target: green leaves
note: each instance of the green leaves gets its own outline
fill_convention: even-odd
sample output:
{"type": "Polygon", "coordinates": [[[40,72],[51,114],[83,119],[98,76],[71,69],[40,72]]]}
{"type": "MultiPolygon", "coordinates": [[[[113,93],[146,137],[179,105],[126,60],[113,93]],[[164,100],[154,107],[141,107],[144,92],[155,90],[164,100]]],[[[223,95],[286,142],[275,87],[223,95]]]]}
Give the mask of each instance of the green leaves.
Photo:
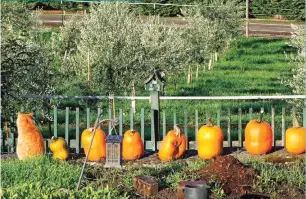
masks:
{"type": "Polygon", "coordinates": [[[128,198],[126,193],[121,193],[117,190],[110,188],[107,186],[96,188],[94,188],[89,185],[77,191],[75,189],[81,168],[79,165],[74,165],[67,162],[57,161],[45,156],[40,157],[36,157],[21,161],[16,159],[14,160],[6,160],[1,162],[1,175],[2,191],[0,195],[6,198],[27,198],[31,199],[42,198],[52,198],[56,199],[65,198],[82,198],[86,199],[95,198],[103,198],[107,199],[116,198],[128,198]]]}
{"type": "MultiPolygon", "coordinates": [[[[295,66],[292,71],[293,75],[293,76],[287,79],[282,79],[282,83],[285,85],[289,86],[294,94],[305,94],[306,92],[306,87],[305,89],[306,82],[305,75],[306,77],[305,60],[306,62],[305,55],[305,38],[306,34],[305,27],[301,25],[299,26],[292,25],[295,31],[290,40],[289,45],[296,48],[298,53],[297,56],[289,58],[291,62],[293,62],[295,66]]],[[[290,102],[293,106],[298,108],[298,111],[299,115],[302,115],[302,109],[304,106],[304,100],[300,99],[302,100],[293,100],[290,102]]]]}
{"type": "Polygon", "coordinates": [[[157,17],[150,18],[145,24],[141,24],[136,16],[130,12],[128,4],[120,3],[105,3],[98,5],[93,5],[90,10],[90,13],[81,19],[75,19],[66,24],[59,35],[59,46],[63,46],[60,56],[63,56],[63,67],[68,71],[75,74],[80,84],[88,84],[90,92],[96,92],[106,94],[117,93],[131,90],[133,84],[138,85],[142,85],[144,81],[154,68],[159,68],[165,71],[169,76],[181,70],[186,62],[185,47],[186,43],[181,36],[183,32],[173,28],[165,27],[161,27],[157,17]]]}
{"type": "Polygon", "coordinates": [[[285,19],[304,20],[305,18],[305,2],[302,0],[253,0],[250,6],[250,13],[255,16],[259,18],[267,17],[271,17],[275,15],[282,15],[285,19]]]}
{"type": "Polygon", "coordinates": [[[76,199],[80,198],[85,199],[111,199],[116,198],[129,199],[127,193],[121,194],[118,190],[112,189],[107,186],[103,188],[95,189],[89,186],[86,187],[77,191],[74,189],[68,189],[60,188],[60,189],[52,187],[46,186],[40,183],[32,183],[30,184],[24,184],[21,186],[3,189],[2,197],[12,199],[23,198],[34,199],[38,198],[49,199],[58,199],[65,198],[76,199]]]}

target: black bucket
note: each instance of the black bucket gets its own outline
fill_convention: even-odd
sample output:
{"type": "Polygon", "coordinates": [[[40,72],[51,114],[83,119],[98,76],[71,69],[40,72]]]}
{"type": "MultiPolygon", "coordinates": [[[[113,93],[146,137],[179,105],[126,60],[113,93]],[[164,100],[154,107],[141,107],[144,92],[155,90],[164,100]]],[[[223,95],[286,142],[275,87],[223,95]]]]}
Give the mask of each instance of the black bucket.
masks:
{"type": "Polygon", "coordinates": [[[211,187],[206,184],[197,184],[195,185],[186,185],[184,189],[184,192],[186,199],[208,199],[209,197],[209,188],[211,187]]]}

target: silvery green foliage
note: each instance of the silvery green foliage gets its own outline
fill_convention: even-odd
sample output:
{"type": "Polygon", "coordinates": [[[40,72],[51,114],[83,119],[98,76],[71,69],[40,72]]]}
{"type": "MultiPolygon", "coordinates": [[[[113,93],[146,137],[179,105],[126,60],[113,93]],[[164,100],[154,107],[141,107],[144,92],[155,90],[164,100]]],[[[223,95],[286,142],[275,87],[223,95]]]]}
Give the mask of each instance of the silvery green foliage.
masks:
{"type": "Polygon", "coordinates": [[[212,45],[219,41],[215,40],[216,34],[219,30],[219,28],[217,24],[203,17],[199,11],[200,10],[193,10],[192,16],[188,18],[190,28],[185,29],[185,33],[184,37],[188,43],[188,48],[186,49],[188,53],[190,58],[189,62],[194,62],[196,63],[201,62],[205,59],[209,59],[210,53],[215,52],[213,48],[212,50],[212,45]]]}
{"type": "Polygon", "coordinates": [[[37,13],[26,10],[23,3],[7,3],[1,2],[1,9],[2,13],[1,16],[1,29],[2,33],[1,42],[1,104],[4,116],[7,116],[9,106],[13,106],[19,104],[28,105],[31,100],[27,100],[20,97],[27,94],[34,94],[43,95],[52,93],[53,89],[51,81],[53,73],[49,66],[52,58],[46,53],[48,52],[42,44],[43,44],[41,36],[37,35],[33,29],[37,24],[37,13]]]}
{"type": "Polygon", "coordinates": [[[62,49],[61,56],[64,56],[63,68],[70,73],[74,73],[80,83],[91,85],[87,88],[93,92],[97,92],[101,95],[106,95],[110,93],[117,93],[131,89],[133,84],[138,85],[142,85],[144,81],[150,74],[153,68],[160,68],[168,75],[175,74],[181,70],[186,62],[185,43],[181,36],[183,32],[171,27],[160,27],[158,23],[158,18],[152,17],[147,24],[143,24],[139,23],[139,19],[129,10],[129,5],[124,3],[104,3],[92,5],[89,13],[81,19],[72,19],[62,30],[59,36],[60,45],[62,49]]]}
{"type": "Polygon", "coordinates": [[[240,2],[236,0],[229,1],[219,0],[205,0],[198,7],[185,8],[184,12],[187,14],[187,18],[190,22],[191,27],[188,34],[188,39],[191,43],[191,47],[190,47],[195,54],[197,59],[207,59],[212,53],[219,52],[223,52],[226,48],[228,43],[229,43],[240,35],[242,31],[242,24],[243,8],[240,2]]]}
{"type": "MultiPolygon", "coordinates": [[[[306,35],[305,26],[292,25],[294,32],[291,37],[289,44],[290,45],[296,48],[297,48],[298,52],[297,56],[293,58],[293,62],[295,63],[295,66],[293,70],[292,69],[293,74],[292,79],[288,79],[283,81],[284,84],[289,86],[294,94],[299,94],[297,95],[305,94],[306,92],[306,82],[305,57],[306,53],[305,48],[305,41],[306,35]]],[[[304,105],[304,100],[296,100],[291,103],[296,107],[301,108],[306,105],[305,103],[304,105]]]]}

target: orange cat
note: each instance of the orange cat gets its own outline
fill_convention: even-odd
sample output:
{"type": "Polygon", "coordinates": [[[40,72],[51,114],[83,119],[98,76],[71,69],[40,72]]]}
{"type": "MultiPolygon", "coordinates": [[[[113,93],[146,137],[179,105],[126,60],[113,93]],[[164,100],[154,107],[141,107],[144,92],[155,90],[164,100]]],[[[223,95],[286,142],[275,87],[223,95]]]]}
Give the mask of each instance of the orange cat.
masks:
{"type": "Polygon", "coordinates": [[[22,160],[26,158],[34,156],[43,155],[45,151],[44,143],[42,135],[37,127],[34,123],[33,118],[33,113],[27,114],[23,114],[19,112],[18,113],[17,124],[18,132],[17,151],[17,155],[20,160],[22,160]]]}

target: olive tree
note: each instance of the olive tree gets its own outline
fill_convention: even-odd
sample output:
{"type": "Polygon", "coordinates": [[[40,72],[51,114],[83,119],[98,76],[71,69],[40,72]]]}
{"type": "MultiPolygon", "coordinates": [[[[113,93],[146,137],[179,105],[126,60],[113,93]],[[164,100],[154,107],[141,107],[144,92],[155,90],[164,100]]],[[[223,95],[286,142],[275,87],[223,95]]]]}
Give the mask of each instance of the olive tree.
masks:
{"type": "MultiPolygon", "coordinates": [[[[297,48],[297,54],[296,56],[292,58],[292,60],[295,64],[295,66],[292,71],[293,75],[292,78],[283,80],[283,83],[291,88],[293,93],[299,95],[305,94],[306,92],[306,84],[305,53],[306,55],[305,42],[306,32],[304,26],[292,25],[294,32],[291,37],[289,44],[290,45],[296,48],[297,48]]],[[[303,100],[297,100],[291,101],[292,105],[296,107],[299,111],[303,110],[301,109],[306,106],[306,102],[305,99],[301,99],[303,100]]]]}
{"type": "Polygon", "coordinates": [[[230,1],[218,0],[204,0],[197,7],[185,8],[184,11],[188,21],[191,28],[189,29],[187,38],[190,43],[190,48],[195,61],[200,61],[212,59],[211,56],[216,53],[220,53],[224,52],[227,48],[230,42],[237,38],[241,34],[242,30],[242,15],[243,15],[241,2],[237,0],[230,1]]]}
{"type": "Polygon", "coordinates": [[[59,35],[59,45],[62,50],[61,55],[64,59],[63,64],[63,68],[76,77],[81,84],[87,84],[90,91],[105,95],[110,94],[121,93],[125,91],[131,91],[133,85],[141,85],[146,78],[154,68],[159,68],[169,75],[173,73],[181,70],[186,62],[185,43],[181,36],[183,32],[178,30],[174,27],[161,27],[156,17],[152,17],[147,24],[142,24],[134,13],[130,12],[129,5],[124,3],[104,3],[91,5],[90,12],[81,19],[74,18],[63,27],[59,35]]]}
{"type": "MultiPolygon", "coordinates": [[[[51,94],[53,91],[53,84],[54,70],[51,66],[52,56],[47,49],[46,42],[41,34],[36,29],[38,24],[37,13],[28,11],[24,3],[13,3],[1,2],[1,29],[2,33],[1,42],[1,105],[2,115],[7,118],[9,107],[22,104],[25,106],[29,106],[32,101],[21,97],[27,94],[35,94],[40,95],[51,94]]],[[[35,102],[36,107],[43,104],[35,102]]]]}

